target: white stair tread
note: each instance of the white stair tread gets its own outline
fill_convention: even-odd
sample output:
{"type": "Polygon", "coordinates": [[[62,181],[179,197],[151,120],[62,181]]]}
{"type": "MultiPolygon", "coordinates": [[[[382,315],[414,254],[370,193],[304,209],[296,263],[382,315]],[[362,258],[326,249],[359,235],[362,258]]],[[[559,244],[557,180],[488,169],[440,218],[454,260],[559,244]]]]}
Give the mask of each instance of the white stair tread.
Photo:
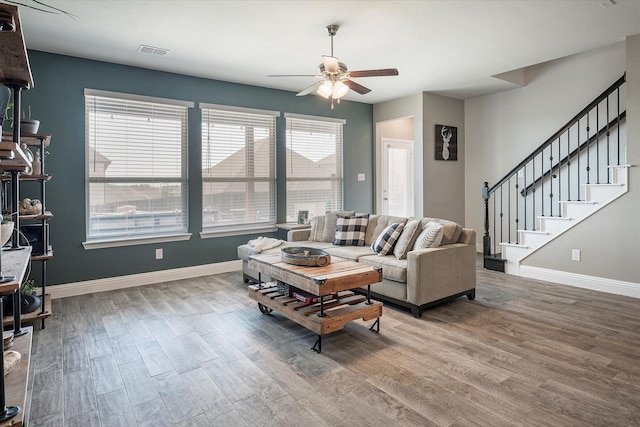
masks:
{"type": "Polygon", "coordinates": [[[574,219],[570,217],[566,217],[548,216],[538,216],[539,219],[544,219],[561,220],[565,220],[569,221],[574,219]]]}
{"type": "Polygon", "coordinates": [[[508,243],[504,242],[506,243],[500,243],[501,246],[508,247],[520,248],[524,249],[528,249],[530,248],[529,246],[513,243],[508,243]]]}
{"type": "Polygon", "coordinates": [[[561,201],[558,203],[565,204],[587,204],[594,205],[599,203],[596,201],[561,201]]]}
{"type": "Polygon", "coordinates": [[[588,184],[584,184],[585,186],[598,187],[605,187],[610,186],[621,187],[626,185],[626,183],[590,183],[588,184]]]}
{"type": "Polygon", "coordinates": [[[517,230],[517,232],[533,234],[545,235],[549,235],[550,233],[545,231],[535,230],[517,230]]]}

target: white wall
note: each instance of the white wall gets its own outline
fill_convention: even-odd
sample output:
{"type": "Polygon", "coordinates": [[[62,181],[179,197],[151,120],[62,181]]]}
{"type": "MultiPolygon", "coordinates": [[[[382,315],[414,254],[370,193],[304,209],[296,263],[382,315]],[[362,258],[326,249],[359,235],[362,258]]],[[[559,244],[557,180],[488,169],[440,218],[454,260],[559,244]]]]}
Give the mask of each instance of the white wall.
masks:
{"type": "Polygon", "coordinates": [[[640,167],[640,93],[640,35],[635,35],[626,42],[538,66],[528,73],[529,83],[526,87],[488,96],[468,100],[465,106],[468,157],[479,161],[467,163],[467,188],[466,211],[467,222],[483,234],[483,205],[479,189],[485,179],[491,184],[501,177],[625,72],[627,72],[627,163],[637,165],[629,170],[629,192],[625,195],[524,260],[522,265],[547,274],[550,280],[629,295],[640,295],[640,264],[637,259],[640,248],[640,229],[638,225],[640,206],[640,167]],[[582,262],[571,261],[571,249],[581,249],[582,262]]]}
{"type": "Polygon", "coordinates": [[[424,181],[424,198],[423,215],[429,217],[447,219],[466,226],[465,219],[465,160],[466,156],[465,145],[465,132],[464,101],[438,95],[423,93],[423,131],[424,151],[423,155],[424,181]],[[457,161],[451,161],[435,160],[435,128],[436,124],[457,127],[457,161]]]}
{"type": "Polygon", "coordinates": [[[484,206],[481,194],[483,182],[488,181],[490,186],[502,177],[596,97],[620,77],[625,71],[625,42],[615,45],[530,67],[526,72],[527,86],[495,94],[470,99],[465,102],[465,144],[467,161],[465,168],[465,221],[467,226],[475,229],[478,234],[478,251],[482,252],[482,236],[484,232],[484,206]]]}
{"type": "MultiPolygon", "coordinates": [[[[422,162],[423,150],[422,130],[423,126],[422,109],[422,94],[418,94],[374,105],[373,108],[373,120],[376,126],[375,134],[376,154],[376,171],[380,170],[379,163],[380,157],[381,141],[382,137],[388,137],[414,140],[414,204],[415,216],[422,216],[423,196],[423,166],[422,162]],[[410,117],[414,127],[409,135],[406,128],[401,132],[394,126],[389,123],[398,119],[410,117]]],[[[376,177],[376,185],[375,189],[376,195],[375,199],[377,204],[375,208],[376,213],[378,212],[379,202],[379,179],[376,177]]],[[[396,124],[408,123],[400,121],[396,124]]]]}

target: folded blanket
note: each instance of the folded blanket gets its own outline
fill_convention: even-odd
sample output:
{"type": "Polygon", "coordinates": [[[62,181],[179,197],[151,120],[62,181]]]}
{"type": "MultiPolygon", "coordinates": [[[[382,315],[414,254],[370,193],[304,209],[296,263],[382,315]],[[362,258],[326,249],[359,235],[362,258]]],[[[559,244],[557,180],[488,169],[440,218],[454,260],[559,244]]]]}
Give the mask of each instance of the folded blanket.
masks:
{"type": "Polygon", "coordinates": [[[264,237],[261,236],[253,240],[251,240],[247,243],[253,248],[255,252],[259,253],[265,250],[269,249],[274,248],[285,242],[279,239],[264,237]]]}

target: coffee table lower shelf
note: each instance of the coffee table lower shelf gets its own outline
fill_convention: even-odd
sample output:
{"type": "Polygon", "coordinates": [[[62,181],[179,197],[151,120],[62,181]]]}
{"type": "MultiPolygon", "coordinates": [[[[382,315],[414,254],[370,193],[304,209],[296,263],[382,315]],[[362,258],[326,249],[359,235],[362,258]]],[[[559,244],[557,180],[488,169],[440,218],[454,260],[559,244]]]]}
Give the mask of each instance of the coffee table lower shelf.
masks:
{"type": "MultiPolygon", "coordinates": [[[[361,318],[366,321],[378,319],[369,329],[374,332],[379,332],[379,319],[382,315],[382,302],[374,300],[369,300],[364,296],[356,294],[351,291],[343,291],[338,293],[338,299],[323,302],[323,310],[324,316],[320,316],[321,310],[320,303],[308,305],[294,298],[284,295],[278,291],[276,283],[271,282],[260,285],[250,285],[248,295],[261,305],[277,312],[287,318],[316,333],[318,338],[312,349],[317,352],[321,352],[321,339],[323,335],[342,330],[347,323],[361,318]]],[[[268,314],[268,312],[260,308],[263,313],[268,314]]]]}

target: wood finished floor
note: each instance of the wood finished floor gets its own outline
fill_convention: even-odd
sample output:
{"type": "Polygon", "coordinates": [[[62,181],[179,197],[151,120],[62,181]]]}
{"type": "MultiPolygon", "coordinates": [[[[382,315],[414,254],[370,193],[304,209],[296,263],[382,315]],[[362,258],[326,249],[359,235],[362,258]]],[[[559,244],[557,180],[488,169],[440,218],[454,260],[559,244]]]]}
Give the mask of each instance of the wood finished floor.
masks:
{"type": "Polygon", "coordinates": [[[385,306],[379,336],[367,330],[370,322],[356,322],[323,339],[322,355],[310,350],[316,335],[280,316],[260,314],[255,302],[249,299],[239,272],[62,299],[52,301],[54,313],[43,330],[35,329],[29,426],[366,426],[640,426],[640,300],[508,276],[479,269],[476,301],[463,298],[425,312],[421,319],[415,319],[406,311],[385,306]]]}

